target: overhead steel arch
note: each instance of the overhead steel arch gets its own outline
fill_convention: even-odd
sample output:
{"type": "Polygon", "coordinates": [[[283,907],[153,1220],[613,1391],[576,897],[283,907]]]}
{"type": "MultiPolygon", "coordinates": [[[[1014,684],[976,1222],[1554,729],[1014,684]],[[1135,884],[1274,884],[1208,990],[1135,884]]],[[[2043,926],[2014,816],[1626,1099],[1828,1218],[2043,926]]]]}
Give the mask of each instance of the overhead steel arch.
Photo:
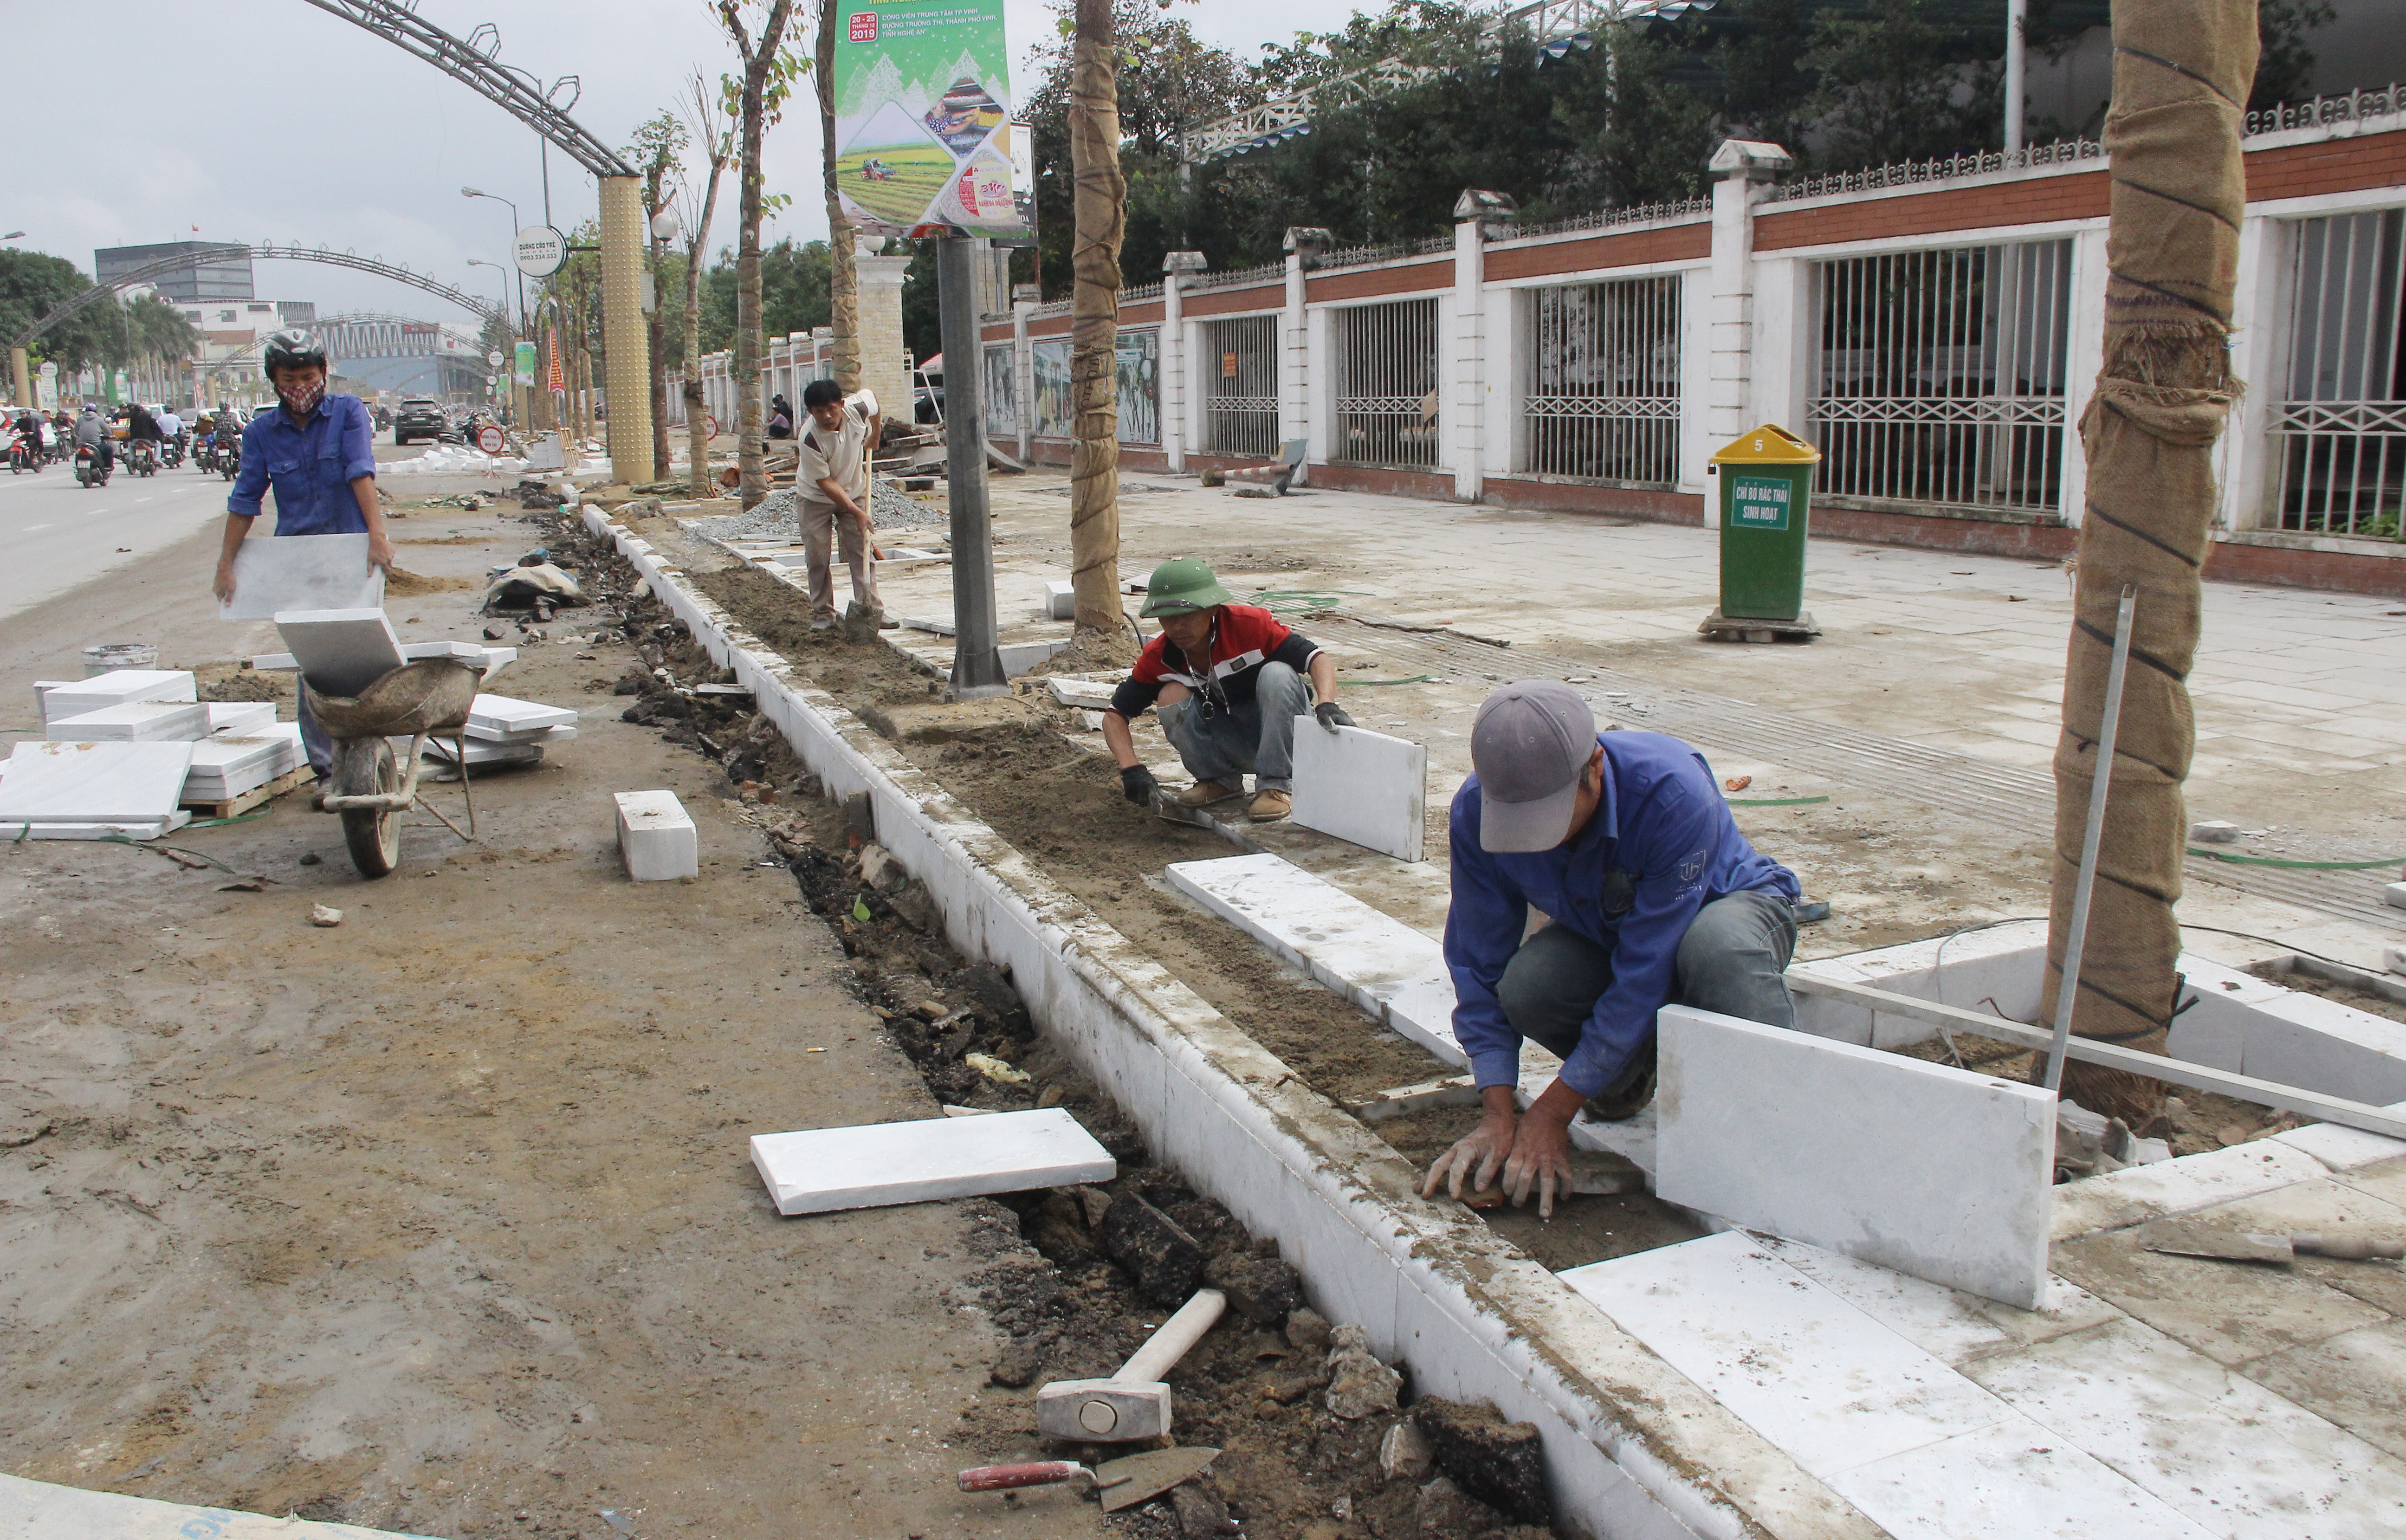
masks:
{"type": "MultiPolygon", "coordinates": [[[[348,324],[385,324],[425,325],[423,318],[385,312],[347,312],[314,318],[308,324],[313,330],[348,324]]],[[[255,360],[265,340],[262,338],[237,347],[219,360],[201,360],[198,366],[205,371],[218,371],[232,367],[242,367],[255,360]]],[[[489,374],[494,372],[480,355],[450,355],[472,362],[478,372],[489,374]]]]}
{"type": "Polygon", "coordinates": [[[483,319],[502,314],[492,303],[406,266],[350,252],[267,242],[253,245],[225,244],[149,262],[90,288],[49,312],[10,341],[10,347],[28,347],[38,337],[108,293],[208,262],[254,259],[312,261],[361,271],[403,282],[449,302],[483,319]]]}
{"type": "Polygon", "coordinates": [[[555,105],[550,98],[562,85],[574,87],[575,77],[565,77],[548,92],[526,72],[498,63],[499,32],[487,23],[464,41],[414,14],[415,0],[307,0],[310,5],[350,22],[431,64],[488,98],[557,146],[596,177],[634,177],[639,174],[616,152],[569,117],[565,108],[576,100],[573,91],[566,105],[555,105]]]}

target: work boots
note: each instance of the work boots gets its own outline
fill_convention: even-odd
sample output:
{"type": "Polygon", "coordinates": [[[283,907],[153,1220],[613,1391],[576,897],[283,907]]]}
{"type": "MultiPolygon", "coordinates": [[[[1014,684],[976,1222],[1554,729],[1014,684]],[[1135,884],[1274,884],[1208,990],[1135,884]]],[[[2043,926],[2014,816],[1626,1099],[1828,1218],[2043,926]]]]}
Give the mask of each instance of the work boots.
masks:
{"type": "Polygon", "coordinates": [[[1174,799],[1182,808],[1197,809],[1243,796],[1241,784],[1232,787],[1209,779],[1200,781],[1175,794],[1174,799]]]}

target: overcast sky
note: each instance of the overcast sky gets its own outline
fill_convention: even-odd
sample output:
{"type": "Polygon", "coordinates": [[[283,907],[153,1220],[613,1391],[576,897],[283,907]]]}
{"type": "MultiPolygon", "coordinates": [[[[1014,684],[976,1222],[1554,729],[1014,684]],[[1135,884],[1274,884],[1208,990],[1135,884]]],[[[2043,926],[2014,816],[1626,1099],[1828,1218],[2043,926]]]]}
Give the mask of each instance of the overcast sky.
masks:
{"type": "MultiPolygon", "coordinates": [[[[0,203],[0,231],[25,231],[15,245],[66,257],[89,274],[95,247],[197,238],[301,241],[402,262],[474,292],[495,294],[502,276],[466,260],[509,261],[510,214],[498,204],[462,198],[463,183],[513,199],[529,224],[542,218],[542,170],[535,134],[466,86],[305,0],[219,0],[198,7],[134,0],[40,6],[22,0],[7,7],[10,137],[21,146],[0,203]]],[[[640,121],[672,103],[695,66],[714,79],[733,64],[701,0],[418,0],[418,15],[460,37],[488,21],[501,31],[501,59],[547,81],[566,73],[582,78],[575,120],[616,148],[640,121]]],[[[322,313],[373,309],[448,321],[464,318],[442,301],[392,280],[318,263],[261,262],[260,297],[316,301],[322,313]]],[[[1358,0],[1211,0],[1177,8],[1209,40],[1251,53],[1267,38],[1340,25],[1358,0]]],[[[825,236],[815,114],[806,100],[767,141],[767,184],[795,204],[764,235],[825,236]]],[[[553,222],[568,229],[595,211],[594,183],[555,149],[550,156],[553,222]]],[[[1051,20],[1040,0],[1008,0],[1016,90],[1029,84],[1021,62],[1051,20]]],[[[713,247],[732,243],[731,181],[711,236],[713,247]]]]}

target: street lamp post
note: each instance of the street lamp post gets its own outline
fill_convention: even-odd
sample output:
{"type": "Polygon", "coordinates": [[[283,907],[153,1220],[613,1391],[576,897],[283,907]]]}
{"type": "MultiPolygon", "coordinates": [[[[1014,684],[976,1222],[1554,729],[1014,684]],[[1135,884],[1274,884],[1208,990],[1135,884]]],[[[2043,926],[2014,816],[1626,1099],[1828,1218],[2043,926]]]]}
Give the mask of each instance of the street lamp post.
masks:
{"type": "MultiPolygon", "coordinates": [[[[515,203],[505,198],[464,186],[460,190],[463,196],[472,199],[486,199],[503,203],[511,211],[513,219],[512,247],[515,251],[518,231],[523,228],[515,203]]],[[[518,301],[518,312],[522,331],[527,314],[524,290],[522,271],[517,280],[518,301]]]]}

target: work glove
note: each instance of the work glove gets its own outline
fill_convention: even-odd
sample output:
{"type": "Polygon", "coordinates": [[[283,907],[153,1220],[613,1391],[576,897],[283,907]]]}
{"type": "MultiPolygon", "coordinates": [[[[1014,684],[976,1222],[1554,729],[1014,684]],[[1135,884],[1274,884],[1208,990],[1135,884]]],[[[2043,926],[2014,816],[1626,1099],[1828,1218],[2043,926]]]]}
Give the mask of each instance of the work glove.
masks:
{"type": "Polygon", "coordinates": [[[1133,804],[1140,808],[1151,806],[1159,790],[1157,782],[1148,767],[1138,765],[1123,769],[1120,773],[1124,795],[1133,804]]]}
{"type": "Polygon", "coordinates": [[[1335,734],[1339,727],[1355,726],[1353,719],[1335,701],[1316,703],[1314,711],[1320,725],[1331,734],[1335,734]]]}

